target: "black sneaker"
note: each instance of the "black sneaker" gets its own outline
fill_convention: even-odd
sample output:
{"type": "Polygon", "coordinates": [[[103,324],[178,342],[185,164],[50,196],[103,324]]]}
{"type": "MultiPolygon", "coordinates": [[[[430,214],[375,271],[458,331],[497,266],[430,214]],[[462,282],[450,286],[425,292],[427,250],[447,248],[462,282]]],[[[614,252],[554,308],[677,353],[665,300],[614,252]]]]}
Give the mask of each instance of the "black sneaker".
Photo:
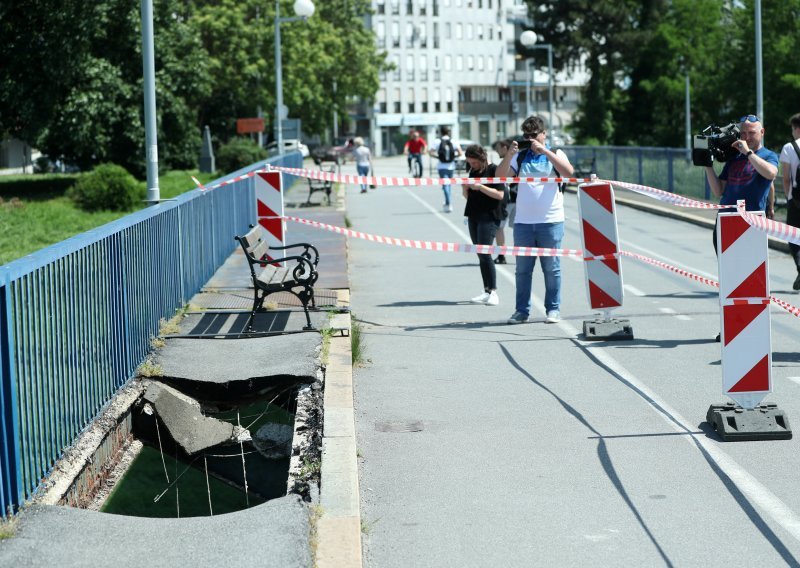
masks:
{"type": "Polygon", "coordinates": [[[793,290],[797,291],[800,290],[800,273],[798,273],[798,275],[793,284],[793,290]]]}
{"type": "MultiPolygon", "coordinates": [[[[499,265],[502,264],[508,264],[504,255],[499,255],[494,261],[494,263],[499,265]]],[[[800,276],[797,277],[800,279],[800,276]]],[[[800,289],[800,288],[796,288],[796,289],[800,289]]]]}

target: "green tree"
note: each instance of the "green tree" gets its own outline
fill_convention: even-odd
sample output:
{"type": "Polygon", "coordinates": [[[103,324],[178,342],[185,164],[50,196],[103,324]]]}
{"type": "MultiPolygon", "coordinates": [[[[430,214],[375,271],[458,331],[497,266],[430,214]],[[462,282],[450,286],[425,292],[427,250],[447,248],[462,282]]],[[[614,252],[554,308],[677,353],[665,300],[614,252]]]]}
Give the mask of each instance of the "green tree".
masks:
{"type": "MultiPolygon", "coordinates": [[[[306,21],[286,22],[281,25],[281,43],[284,103],[289,109],[289,115],[301,119],[308,134],[320,133],[331,120],[335,110],[344,115],[347,102],[356,96],[372,101],[378,87],[378,73],[385,65],[385,53],[376,53],[374,33],[365,26],[364,19],[370,8],[369,0],[332,0],[325,2],[316,2],[316,13],[306,21]]],[[[213,90],[201,109],[201,123],[210,125],[216,135],[226,139],[235,133],[235,118],[255,116],[259,105],[266,116],[269,124],[273,123],[275,103],[274,25],[275,5],[254,0],[196,0],[190,9],[192,24],[197,28],[204,47],[210,56],[213,90]]],[[[291,2],[281,1],[281,17],[293,16],[291,2]]]]}
{"type": "MultiPolygon", "coordinates": [[[[43,0],[19,0],[4,5],[0,14],[0,61],[7,62],[0,76],[0,131],[19,137],[50,155],[62,157],[86,170],[101,162],[114,162],[141,176],[144,172],[143,88],[139,4],[121,0],[90,2],[43,0]]],[[[155,3],[154,18],[156,53],[157,110],[159,123],[159,159],[164,168],[194,166],[199,146],[200,133],[197,126],[195,109],[207,92],[206,57],[194,32],[179,15],[177,0],[161,0],[155,3]]]]}

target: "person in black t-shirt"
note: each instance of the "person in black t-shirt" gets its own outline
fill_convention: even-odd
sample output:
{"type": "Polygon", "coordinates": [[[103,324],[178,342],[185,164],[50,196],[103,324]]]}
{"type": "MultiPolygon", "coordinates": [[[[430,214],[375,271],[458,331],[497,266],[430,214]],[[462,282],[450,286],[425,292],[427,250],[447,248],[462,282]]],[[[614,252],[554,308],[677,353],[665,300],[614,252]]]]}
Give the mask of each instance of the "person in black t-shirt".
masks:
{"type": "MultiPolygon", "coordinates": [[[[505,205],[505,213],[496,234],[496,242],[498,246],[506,246],[506,240],[504,230],[506,226],[513,228],[515,213],[517,190],[517,184],[507,184],[508,195],[508,199],[505,205]]],[[[504,158],[510,147],[512,139],[504,139],[496,142],[493,147],[498,154],[501,160],[504,158]]],[[[495,264],[508,264],[505,255],[499,254],[494,261],[495,264]]]]}
{"type": "MultiPolygon", "coordinates": [[[[464,214],[467,218],[470,235],[473,244],[492,245],[502,218],[502,207],[505,196],[505,189],[503,184],[486,185],[478,183],[464,184],[462,191],[467,201],[464,214]]],[[[475,303],[493,306],[500,304],[496,289],[496,271],[491,254],[478,254],[484,292],[470,301],[475,303]]],[[[465,155],[468,166],[468,177],[472,178],[495,177],[496,166],[488,162],[487,154],[481,145],[471,145],[465,149],[465,155]]]]}

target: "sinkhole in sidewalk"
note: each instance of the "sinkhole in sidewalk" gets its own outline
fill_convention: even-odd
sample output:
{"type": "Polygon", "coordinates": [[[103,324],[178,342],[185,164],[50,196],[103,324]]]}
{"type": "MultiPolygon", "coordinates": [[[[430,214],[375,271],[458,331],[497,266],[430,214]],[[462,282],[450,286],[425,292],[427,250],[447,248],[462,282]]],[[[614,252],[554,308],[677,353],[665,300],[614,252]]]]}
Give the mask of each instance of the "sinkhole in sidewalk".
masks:
{"type": "MultiPolygon", "coordinates": [[[[116,469],[125,471],[110,481],[109,493],[100,508],[102,512],[124,515],[146,517],[176,518],[219,515],[248,508],[287,494],[297,399],[297,389],[293,388],[269,399],[253,399],[240,403],[200,403],[200,422],[209,418],[233,426],[236,437],[197,451],[182,438],[173,421],[172,429],[177,435],[171,435],[167,406],[159,413],[159,406],[143,400],[132,408],[132,458],[116,469]]],[[[191,417],[187,426],[190,431],[199,420],[191,417]]]]}

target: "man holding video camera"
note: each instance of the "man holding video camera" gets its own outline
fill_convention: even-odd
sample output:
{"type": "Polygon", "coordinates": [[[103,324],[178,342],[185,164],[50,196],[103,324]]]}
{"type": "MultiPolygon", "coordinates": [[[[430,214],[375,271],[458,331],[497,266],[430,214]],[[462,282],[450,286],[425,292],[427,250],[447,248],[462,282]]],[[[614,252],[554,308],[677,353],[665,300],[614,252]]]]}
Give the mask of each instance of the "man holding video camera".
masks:
{"type": "MultiPolygon", "coordinates": [[[[720,205],[731,205],[731,209],[721,209],[722,212],[735,211],[737,200],[745,199],[747,211],[767,211],[767,205],[770,188],[778,173],[778,155],[762,146],[764,129],[759,118],[751,114],[740,118],[740,138],[732,143],[732,147],[738,151],[737,155],[726,162],[718,177],[712,166],[705,166],[706,176],[712,192],[716,197],[720,197],[720,205]]],[[[714,248],[717,252],[716,226],[713,235],[714,248]]]]}

